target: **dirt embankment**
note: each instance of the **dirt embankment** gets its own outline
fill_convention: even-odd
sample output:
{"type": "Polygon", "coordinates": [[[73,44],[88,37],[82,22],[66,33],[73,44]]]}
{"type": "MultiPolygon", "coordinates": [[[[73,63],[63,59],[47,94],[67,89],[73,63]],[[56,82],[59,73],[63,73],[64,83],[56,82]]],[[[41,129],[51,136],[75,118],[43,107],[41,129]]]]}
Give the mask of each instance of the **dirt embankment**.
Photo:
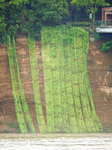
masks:
{"type": "MultiPolygon", "coordinates": [[[[90,81],[93,97],[94,102],[96,110],[97,113],[104,129],[104,131],[107,131],[106,128],[111,128],[112,130],[112,108],[111,110],[112,106],[112,51],[108,52],[101,52],[97,47],[99,46],[99,42],[95,42],[94,44],[90,44],[89,48],[88,61],[88,71],[90,79],[90,81]]],[[[100,44],[104,41],[99,41],[101,42],[100,44]]]]}
{"type": "MultiPolygon", "coordinates": [[[[100,52],[100,51],[97,47],[99,43],[97,42],[92,43],[94,44],[90,44],[89,48],[88,61],[88,71],[93,97],[95,108],[103,127],[104,131],[107,131],[107,128],[112,128],[112,97],[112,52],[104,52],[106,53],[100,52]]],[[[14,103],[13,92],[11,82],[10,72],[9,68],[8,57],[6,49],[6,44],[3,44],[0,48],[0,132],[19,132],[16,115],[14,107],[14,103]]],[[[33,122],[37,132],[38,132],[38,128],[36,120],[35,107],[34,103],[33,90],[31,76],[29,59],[28,46],[28,42],[26,37],[17,37],[16,41],[16,45],[18,61],[19,65],[20,73],[24,90],[33,122]]],[[[41,50],[41,43],[37,41],[36,42],[37,56],[38,60],[39,76],[39,80],[41,96],[44,113],[45,115],[45,105],[44,88],[42,63],[41,50]]]]}

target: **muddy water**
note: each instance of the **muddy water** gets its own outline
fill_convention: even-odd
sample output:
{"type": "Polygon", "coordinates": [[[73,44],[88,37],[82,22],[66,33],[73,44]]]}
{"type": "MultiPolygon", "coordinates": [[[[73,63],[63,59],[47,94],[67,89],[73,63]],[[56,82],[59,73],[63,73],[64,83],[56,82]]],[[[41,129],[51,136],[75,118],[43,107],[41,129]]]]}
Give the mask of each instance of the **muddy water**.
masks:
{"type": "Polygon", "coordinates": [[[112,134],[0,134],[0,150],[106,150],[112,150],[112,134]]]}

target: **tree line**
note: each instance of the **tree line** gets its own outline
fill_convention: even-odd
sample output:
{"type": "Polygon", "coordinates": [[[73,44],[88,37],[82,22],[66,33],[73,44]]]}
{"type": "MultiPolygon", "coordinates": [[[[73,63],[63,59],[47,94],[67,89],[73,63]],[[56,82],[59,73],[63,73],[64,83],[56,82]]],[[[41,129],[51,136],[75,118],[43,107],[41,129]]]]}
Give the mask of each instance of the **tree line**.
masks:
{"type": "Polygon", "coordinates": [[[5,40],[6,34],[11,35],[9,36],[16,35],[18,31],[19,32],[23,34],[25,34],[29,31],[36,34],[34,36],[38,37],[41,26],[45,25],[49,26],[53,26],[61,24],[66,22],[70,20],[71,21],[81,21],[88,20],[89,18],[86,13],[88,13],[91,11],[94,15],[94,10],[96,14],[98,9],[92,9],[97,5],[93,2],[95,2],[100,6],[110,6],[106,4],[109,3],[107,2],[112,3],[108,1],[110,0],[0,0],[0,43],[4,42],[5,40]],[[88,6],[90,6],[89,10],[88,6]]]}

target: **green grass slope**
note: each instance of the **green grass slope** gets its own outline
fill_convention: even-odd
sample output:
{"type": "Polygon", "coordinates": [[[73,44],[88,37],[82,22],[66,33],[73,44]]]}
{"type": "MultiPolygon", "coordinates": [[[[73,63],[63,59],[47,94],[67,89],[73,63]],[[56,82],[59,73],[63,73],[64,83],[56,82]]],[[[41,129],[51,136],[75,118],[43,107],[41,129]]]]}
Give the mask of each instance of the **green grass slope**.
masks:
{"type": "Polygon", "coordinates": [[[58,26],[56,27],[43,27],[41,31],[42,47],[43,66],[44,74],[45,95],[46,105],[47,128],[47,132],[102,132],[102,127],[95,110],[93,102],[92,95],[87,72],[87,59],[89,39],[88,33],[83,29],[78,27],[76,28],[68,26],[58,26]]]}

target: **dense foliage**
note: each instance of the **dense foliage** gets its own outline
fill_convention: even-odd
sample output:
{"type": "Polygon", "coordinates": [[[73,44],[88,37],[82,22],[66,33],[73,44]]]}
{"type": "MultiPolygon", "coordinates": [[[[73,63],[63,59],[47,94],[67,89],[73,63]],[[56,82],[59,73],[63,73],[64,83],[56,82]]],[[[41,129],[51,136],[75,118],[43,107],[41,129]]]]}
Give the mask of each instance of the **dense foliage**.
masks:
{"type": "Polygon", "coordinates": [[[110,6],[110,4],[105,1],[107,0],[72,0],[71,3],[72,4],[77,6],[80,7],[84,8],[85,10],[88,15],[88,17],[91,12],[93,16],[93,35],[94,33],[94,29],[95,19],[95,15],[98,10],[99,5],[100,6],[104,6],[102,7],[106,6],[110,6]]]}
{"type": "MultiPolygon", "coordinates": [[[[40,32],[40,29],[42,25],[47,25],[52,26],[59,25],[59,24],[67,22],[68,20],[73,21],[87,21],[90,19],[89,18],[86,13],[87,12],[87,13],[91,11],[92,12],[96,12],[97,8],[95,7],[94,9],[94,6],[93,1],[89,1],[91,2],[91,5],[89,5],[89,9],[88,10],[88,5],[86,0],[81,2],[81,1],[82,0],[76,2],[78,2],[78,6],[74,5],[71,5],[71,1],[74,3],[77,0],[0,0],[0,43],[6,42],[5,41],[6,34],[12,36],[16,35],[17,32],[22,32],[20,33],[27,34],[29,30],[31,32],[35,31],[34,32],[35,37],[38,37],[40,32]],[[83,5],[86,7],[86,3],[87,5],[87,10],[85,13],[85,10],[83,8],[79,7],[83,5]],[[80,6],[79,3],[80,1],[81,3],[80,2],[80,6]]],[[[104,0],[102,1],[96,0],[99,2],[98,5],[104,6],[104,2],[104,0]]],[[[97,17],[100,16],[101,18],[101,8],[100,10],[99,8],[100,12],[98,12],[97,17]]],[[[105,2],[109,2],[112,6],[112,3],[108,0],[105,1],[105,2]]]]}
{"type": "Polygon", "coordinates": [[[90,27],[92,25],[90,23],[86,22],[77,22],[75,23],[71,23],[72,26],[79,27],[84,27],[82,26],[86,27],[90,27]]]}
{"type": "Polygon", "coordinates": [[[6,28],[5,17],[5,11],[3,2],[1,0],[0,5],[0,44],[4,42],[5,42],[5,32],[6,28]]]}
{"type": "Polygon", "coordinates": [[[63,20],[64,22],[67,18],[68,19],[69,14],[68,11],[68,4],[66,0],[53,0],[55,1],[49,0],[8,0],[1,0],[0,3],[0,41],[3,42],[4,42],[5,38],[5,33],[7,32],[8,35],[12,36],[16,35],[16,34],[18,31],[22,33],[27,33],[28,31],[32,32],[33,31],[35,32],[35,36],[38,36],[40,27],[43,25],[54,25],[62,23],[63,20]]]}
{"type": "Polygon", "coordinates": [[[100,50],[104,52],[110,50],[112,50],[112,40],[109,41],[105,43],[104,42],[100,50]]]}

